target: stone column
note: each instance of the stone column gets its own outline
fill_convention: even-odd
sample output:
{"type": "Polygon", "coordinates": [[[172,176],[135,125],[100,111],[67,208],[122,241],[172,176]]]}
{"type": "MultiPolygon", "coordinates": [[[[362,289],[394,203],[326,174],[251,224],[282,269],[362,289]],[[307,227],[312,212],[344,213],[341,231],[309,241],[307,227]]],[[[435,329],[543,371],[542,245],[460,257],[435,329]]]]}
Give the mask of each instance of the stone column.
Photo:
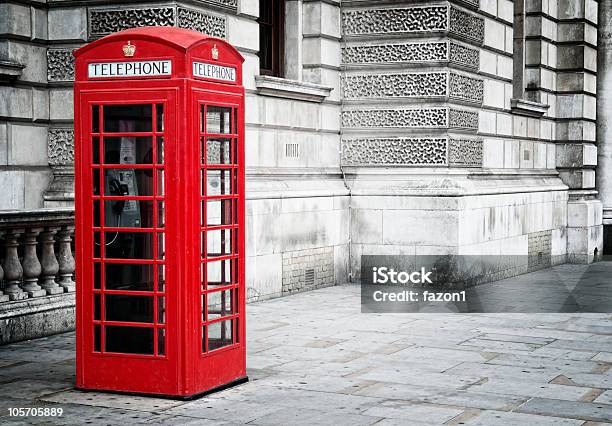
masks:
{"type": "Polygon", "coordinates": [[[65,292],[75,292],[75,283],[72,277],[75,270],[75,260],[72,254],[71,247],[72,236],[74,232],[74,226],[63,226],[61,230],[58,232],[59,250],[58,258],[59,260],[59,285],[63,288],[65,292]]]}
{"type": "Polygon", "coordinates": [[[25,229],[11,229],[7,231],[5,248],[6,246],[5,258],[2,265],[5,273],[6,286],[4,292],[9,295],[11,301],[26,299],[28,298],[28,294],[22,291],[22,290],[19,286],[23,276],[23,269],[19,259],[17,249],[19,245],[18,240],[20,235],[24,233],[25,229]]]}
{"type": "Polygon", "coordinates": [[[596,177],[596,183],[603,205],[604,243],[604,254],[612,254],[612,0],[600,0],[599,5],[598,34],[597,104],[597,114],[598,120],[597,133],[598,155],[598,165],[596,177]]]}
{"type": "Polygon", "coordinates": [[[26,231],[24,237],[24,256],[22,261],[24,282],[21,288],[31,297],[46,296],[46,291],[37,284],[42,271],[41,263],[39,262],[36,250],[37,246],[37,237],[43,229],[42,227],[37,227],[35,228],[31,228],[26,231]]]}
{"type": "Polygon", "coordinates": [[[55,282],[55,277],[59,270],[59,264],[56,258],[54,250],[54,237],[60,228],[58,227],[47,227],[41,235],[41,244],[42,276],[41,285],[45,290],[47,294],[51,295],[63,293],[64,289],[55,282]]]}
{"type": "Polygon", "coordinates": [[[49,164],[53,172],[53,181],[47,190],[44,195],[44,207],[63,207],[73,205],[74,201],[74,130],[66,128],[50,128],[48,136],[48,152],[49,164]]]}

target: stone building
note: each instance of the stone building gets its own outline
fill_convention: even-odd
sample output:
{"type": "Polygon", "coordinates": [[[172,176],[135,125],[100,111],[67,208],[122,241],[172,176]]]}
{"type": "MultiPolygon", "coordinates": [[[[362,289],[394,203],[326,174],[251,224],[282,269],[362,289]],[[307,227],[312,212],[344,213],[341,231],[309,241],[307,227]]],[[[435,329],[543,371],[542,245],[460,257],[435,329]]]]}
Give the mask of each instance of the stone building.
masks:
{"type": "Polygon", "coordinates": [[[358,279],[361,254],[481,254],[520,255],[546,263],[591,262],[603,253],[604,224],[612,224],[612,87],[609,63],[612,59],[612,0],[439,0],[232,0],[122,1],[11,0],[0,4],[0,256],[4,275],[0,307],[0,342],[53,332],[71,326],[74,302],[70,245],[73,197],[73,49],[107,34],[136,26],[171,26],[187,28],[227,39],[245,56],[247,177],[247,294],[250,301],[358,279]]]}

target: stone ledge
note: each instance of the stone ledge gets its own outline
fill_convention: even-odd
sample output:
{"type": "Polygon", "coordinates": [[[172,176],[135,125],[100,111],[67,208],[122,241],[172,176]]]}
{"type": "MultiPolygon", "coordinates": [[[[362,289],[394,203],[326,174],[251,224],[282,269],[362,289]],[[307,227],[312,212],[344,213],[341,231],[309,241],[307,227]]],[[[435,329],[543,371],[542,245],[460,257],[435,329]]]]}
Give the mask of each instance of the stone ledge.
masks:
{"type": "Polygon", "coordinates": [[[534,117],[540,117],[544,115],[548,110],[550,106],[545,104],[529,101],[522,99],[511,99],[511,109],[514,114],[527,116],[534,117]]]}
{"type": "Polygon", "coordinates": [[[12,61],[0,60],[0,82],[9,82],[17,79],[21,76],[23,68],[25,68],[25,65],[12,61]]]}
{"type": "Polygon", "coordinates": [[[59,295],[40,297],[5,303],[0,303],[0,345],[8,343],[32,339],[74,330],[75,326],[75,293],[65,293],[59,295]]]}
{"type": "Polygon", "coordinates": [[[320,103],[329,96],[333,88],[312,83],[303,82],[268,76],[256,76],[255,79],[258,94],[268,96],[292,99],[320,103]]]}

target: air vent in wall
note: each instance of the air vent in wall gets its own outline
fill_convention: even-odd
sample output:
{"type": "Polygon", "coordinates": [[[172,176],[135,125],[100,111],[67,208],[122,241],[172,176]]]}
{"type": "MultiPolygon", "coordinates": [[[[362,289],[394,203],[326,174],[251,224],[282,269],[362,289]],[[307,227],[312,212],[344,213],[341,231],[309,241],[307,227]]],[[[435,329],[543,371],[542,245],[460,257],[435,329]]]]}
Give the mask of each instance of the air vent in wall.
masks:
{"type": "Polygon", "coordinates": [[[296,143],[286,143],[285,146],[285,157],[288,158],[298,158],[299,156],[299,145],[296,143]]]}

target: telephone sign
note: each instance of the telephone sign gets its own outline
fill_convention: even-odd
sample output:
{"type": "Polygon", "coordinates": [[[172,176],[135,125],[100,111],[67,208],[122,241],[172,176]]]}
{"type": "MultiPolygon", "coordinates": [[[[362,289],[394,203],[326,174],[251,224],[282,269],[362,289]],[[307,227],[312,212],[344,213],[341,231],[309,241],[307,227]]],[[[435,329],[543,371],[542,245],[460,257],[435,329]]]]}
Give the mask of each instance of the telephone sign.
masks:
{"type": "Polygon", "coordinates": [[[244,90],[242,84],[242,56],[228,42],[192,31],[168,27],[147,27],[114,33],[76,50],[75,109],[75,146],[77,269],[80,285],[77,290],[77,388],[189,398],[246,380],[245,324],[244,119],[244,90]]]}

